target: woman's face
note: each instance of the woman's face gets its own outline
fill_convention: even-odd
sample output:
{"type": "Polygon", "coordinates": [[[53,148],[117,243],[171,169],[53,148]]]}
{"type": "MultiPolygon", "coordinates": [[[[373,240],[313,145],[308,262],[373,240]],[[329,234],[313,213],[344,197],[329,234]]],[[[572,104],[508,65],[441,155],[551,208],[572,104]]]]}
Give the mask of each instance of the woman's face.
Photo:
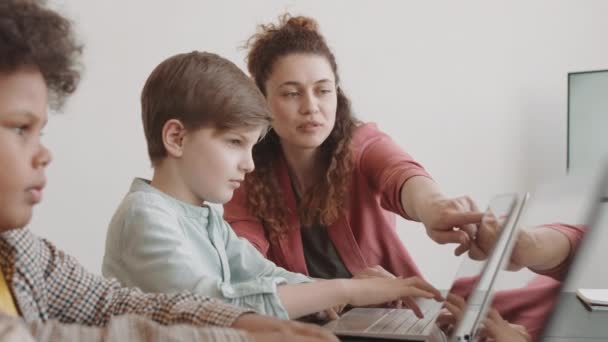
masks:
{"type": "Polygon", "coordinates": [[[314,149],[320,146],[330,134],[335,123],[337,104],[337,97],[335,76],[327,59],[321,55],[294,53],[282,57],[276,61],[271,73],[265,84],[266,98],[273,114],[273,120],[272,127],[280,138],[283,145],[287,145],[292,148],[314,149]]]}

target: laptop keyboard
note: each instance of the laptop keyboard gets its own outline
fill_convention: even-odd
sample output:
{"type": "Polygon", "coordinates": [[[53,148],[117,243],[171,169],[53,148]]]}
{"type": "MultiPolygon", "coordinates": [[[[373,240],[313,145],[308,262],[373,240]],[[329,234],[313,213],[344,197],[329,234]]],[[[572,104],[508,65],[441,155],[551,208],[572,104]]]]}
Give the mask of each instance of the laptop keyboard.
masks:
{"type": "Polygon", "coordinates": [[[393,309],[386,313],[385,316],[367,329],[368,332],[386,333],[395,334],[422,334],[428,326],[434,322],[441,308],[442,304],[434,301],[426,301],[422,304],[419,304],[424,316],[423,318],[419,319],[412,310],[405,310],[393,309]]]}

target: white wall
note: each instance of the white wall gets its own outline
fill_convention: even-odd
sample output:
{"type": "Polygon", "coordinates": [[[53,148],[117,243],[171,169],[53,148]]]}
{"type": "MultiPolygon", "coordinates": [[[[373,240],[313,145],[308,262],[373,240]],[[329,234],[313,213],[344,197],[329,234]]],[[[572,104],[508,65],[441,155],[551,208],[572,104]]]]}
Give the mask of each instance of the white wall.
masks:
{"type": "MultiPolygon", "coordinates": [[[[57,0],[50,2],[73,18],[86,45],[84,62],[86,69],[81,87],[62,114],[52,116],[44,139],[56,157],[48,171],[49,181],[44,201],[37,209],[31,228],[78,258],[92,271],[99,273],[107,223],[133,177],[151,175],[140,120],[138,99],[143,82],[154,66],[169,55],[196,49],[219,53],[243,67],[244,51],[237,48],[254,32],[255,25],[273,19],[285,10],[315,16],[337,56],[344,87],[352,99],[358,116],[366,121],[375,121],[409,152],[425,165],[448,195],[469,194],[483,206],[491,195],[500,192],[525,189],[547,175],[559,175],[566,171],[566,72],[608,68],[608,46],[605,39],[608,28],[608,2],[602,0],[590,1],[485,1],[481,0],[447,1],[238,1],[57,0]]],[[[458,258],[451,257],[452,247],[437,246],[427,238],[421,225],[400,221],[399,229],[401,236],[426,276],[439,287],[448,287],[458,258]]]]}

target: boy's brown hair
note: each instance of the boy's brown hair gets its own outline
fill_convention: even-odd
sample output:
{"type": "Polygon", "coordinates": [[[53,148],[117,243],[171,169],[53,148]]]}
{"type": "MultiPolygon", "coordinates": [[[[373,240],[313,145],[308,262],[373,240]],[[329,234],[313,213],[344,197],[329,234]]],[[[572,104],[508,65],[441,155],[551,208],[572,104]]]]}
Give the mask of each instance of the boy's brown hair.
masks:
{"type": "Polygon", "coordinates": [[[194,130],[202,127],[211,126],[221,130],[255,127],[268,127],[271,119],[270,111],[264,97],[253,81],[233,63],[213,53],[193,51],[189,53],[175,55],[167,59],[157,66],[148,78],[141,94],[142,116],[143,125],[148,147],[148,154],[154,166],[167,155],[162,139],[162,128],[168,120],[177,119],[188,129],[194,130]]]}

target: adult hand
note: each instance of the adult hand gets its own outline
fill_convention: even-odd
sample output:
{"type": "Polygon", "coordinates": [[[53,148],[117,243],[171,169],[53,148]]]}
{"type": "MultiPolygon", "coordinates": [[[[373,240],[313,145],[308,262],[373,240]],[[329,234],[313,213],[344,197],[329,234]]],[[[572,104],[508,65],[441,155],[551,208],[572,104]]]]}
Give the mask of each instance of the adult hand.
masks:
{"type": "Polygon", "coordinates": [[[466,304],[465,299],[461,297],[454,294],[448,294],[444,306],[441,311],[435,323],[447,334],[445,335],[450,335],[455,327],[462,318],[464,308],[466,304]]]}
{"type": "MultiPolygon", "coordinates": [[[[498,218],[491,213],[487,213],[483,218],[478,230],[476,238],[472,242],[468,254],[471,259],[476,260],[485,260],[491,252],[496,244],[500,233],[504,225],[504,218],[498,218]]],[[[528,266],[528,262],[526,256],[530,252],[534,245],[534,238],[530,231],[526,229],[519,229],[516,233],[518,236],[512,253],[510,262],[507,269],[515,271],[528,266]]]]}
{"type": "Polygon", "coordinates": [[[480,212],[475,203],[470,197],[466,196],[451,199],[439,196],[429,199],[427,203],[420,212],[419,217],[420,221],[424,224],[427,234],[432,240],[440,244],[457,243],[460,245],[454,250],[455,255],[460,255],[466,252],[470,247],[472,239],[477,235],[477,225],[481,223],[484,213],[480,212]]]}
{"type": "MultiPolygon", "coordinates": [[[[486,340],[498,342],[529,342],[531,338],[526,329],[520,325],[511,324],[502,318],[496,309],[491,308],[481,328],[480,336],[486,340]]],[[[442,310],[436,321],[439,327],[449,335],[462,318],[464,309],[466,304],[465,300],[461,297],[453,294],[449,294],[442,310]]]]}
{"type": "Polygon", "coordinates": [[[327,330],[317,325],[309,324],[286,320],[282,320],[272,317],[253,314],[244,314],[233,323],[232,328],[243,330],[247,332],[251,340],[256,341],[296,341],[309,342],[317,341],[338,342],[337,338],[327,330]]]}
{"type": "Polygon", "coordinates": [[[497,310],[491,309],[483,323],[480,334],[481,338],[486,338],[491,341],[500,342],[527,342],[531,341],[531,337],[525,328],[520,325],[511,324],[500,316],[497,310]]]}

